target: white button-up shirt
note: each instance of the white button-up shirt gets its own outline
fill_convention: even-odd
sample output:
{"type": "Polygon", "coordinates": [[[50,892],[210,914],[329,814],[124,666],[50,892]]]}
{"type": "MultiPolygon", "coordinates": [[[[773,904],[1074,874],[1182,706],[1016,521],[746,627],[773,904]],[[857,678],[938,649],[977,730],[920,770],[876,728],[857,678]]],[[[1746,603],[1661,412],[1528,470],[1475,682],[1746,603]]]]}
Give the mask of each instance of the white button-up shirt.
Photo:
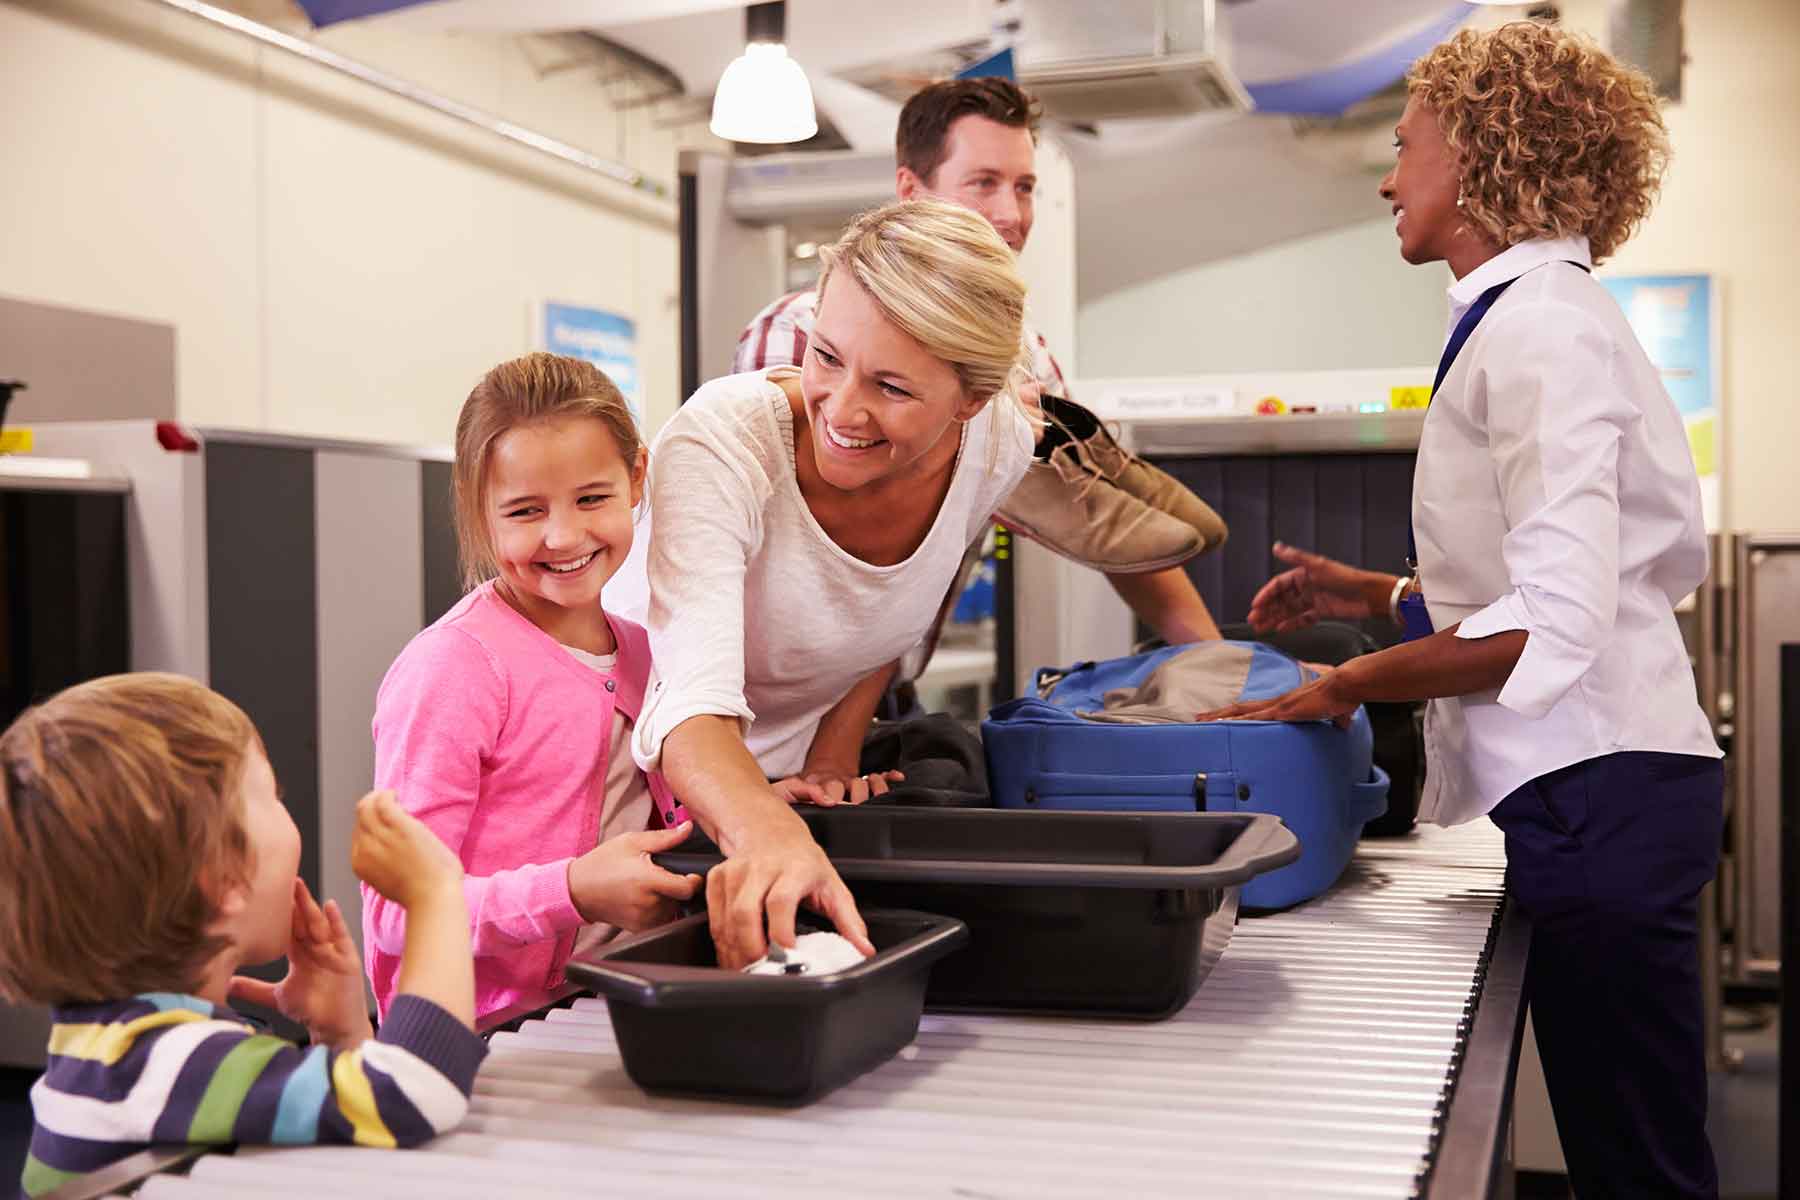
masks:
{"type": "Polygon", "coordinates": [[[1430,702],[1426,721],[1428,776],[1421,817],[1447,826],[1483,815],[1519,786],[1560,768],[1619,751],[1659,751],[1718,757],[1672,608],[1706,575],[1707,551],[1697,479],[1682,419],[1615,301],[1583,268],[1591,263],[1586,239],[1534,240],[1509,248],[1450,287],[1450,329],[1487,288],[1513,278],[1457,355],[1430,407],[1421,437],[1411,504],[1421,586],[1434,627],[1471,639],[1524,629],[1529,641],[1501,689],[1430,702]]]}

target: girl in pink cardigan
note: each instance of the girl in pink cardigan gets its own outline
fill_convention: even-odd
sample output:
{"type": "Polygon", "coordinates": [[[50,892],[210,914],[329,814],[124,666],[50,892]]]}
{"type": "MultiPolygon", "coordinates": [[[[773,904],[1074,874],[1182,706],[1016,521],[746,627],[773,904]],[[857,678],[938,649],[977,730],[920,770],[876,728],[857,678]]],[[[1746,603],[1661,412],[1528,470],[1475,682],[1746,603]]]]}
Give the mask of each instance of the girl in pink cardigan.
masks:
{"type": "MultiPolygon", "coordinates": [[[[539,353],[496,366],[470,393],[457,422],[454,476],[455,522],[470,593],[404,648],[377,693],[375,787],[396,791],[400,804],[434,831],[462,860],[473,937],[477,1019],[512,1006],[544,1001],[562,984],[567,961],[624,930],[639,931],[672,918],[700,880],[663,871],[648,856],[681,843],[690,827],[660,775],[639,772],[629,753],[630,730],[641,709],[651,659],[644,629],[604,611],[601,590],[631,549],[634,507],[642,498],[647,458],[623,398],[605,374],[581,360],[539,353]]],[[[397,989],[406,912],[363,887],[366,963],[383,1016],[397,989]]]]}

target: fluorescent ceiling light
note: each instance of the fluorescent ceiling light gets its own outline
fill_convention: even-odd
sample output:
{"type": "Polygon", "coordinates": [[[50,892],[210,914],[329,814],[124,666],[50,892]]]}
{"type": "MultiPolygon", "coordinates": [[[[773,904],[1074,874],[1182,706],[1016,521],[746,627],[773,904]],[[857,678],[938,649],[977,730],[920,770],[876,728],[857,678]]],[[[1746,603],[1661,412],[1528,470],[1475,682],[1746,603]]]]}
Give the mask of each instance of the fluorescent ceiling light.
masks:
{"type": "Polygon", "coordinates": [[[767,144],[795,143],[814,136],[818,129],[811,88],[802,67],[787,54],[784,38],[785,4],[779,2],[750,5],[746,11],[746,51],[726,68],[715,91],[710,128],[715,135],[732,141],[767,144]]]}

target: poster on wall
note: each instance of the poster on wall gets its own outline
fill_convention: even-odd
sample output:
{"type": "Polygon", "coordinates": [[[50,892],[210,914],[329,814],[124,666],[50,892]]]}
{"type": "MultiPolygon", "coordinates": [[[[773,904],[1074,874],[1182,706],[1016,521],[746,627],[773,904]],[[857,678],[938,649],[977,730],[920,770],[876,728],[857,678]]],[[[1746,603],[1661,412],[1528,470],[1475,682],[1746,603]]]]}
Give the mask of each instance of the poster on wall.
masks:
{"type": "Polygon", "coordinates": [[[1721,397],[1718,366],[1720,313],[1715,282],[1709,274],[1635,275],[1600,277],[1605,286],[1619,304],[1683,418],[1700,481],[1707,528],[1716,531],[1720,524],[1721,397]]]}
{"type": "Polygon", "coordinates": [[[553,301],[544,301],[534,336],[537,346],[550,352],[585,359],[603,371],[622,392],[640,429],[644,423],[643,405],[635,339],[635,326],[632,320],[609,311],[553,301]]]}

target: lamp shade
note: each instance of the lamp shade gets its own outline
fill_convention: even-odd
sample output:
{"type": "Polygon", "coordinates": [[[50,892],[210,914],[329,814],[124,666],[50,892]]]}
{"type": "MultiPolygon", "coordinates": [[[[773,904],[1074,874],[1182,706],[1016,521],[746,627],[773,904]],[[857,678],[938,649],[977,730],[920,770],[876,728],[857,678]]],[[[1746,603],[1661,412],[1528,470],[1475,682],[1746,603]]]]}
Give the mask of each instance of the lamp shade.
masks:
{"type": "Polygon", "coordinates": [[[818,129],[811,89],[803,69],[788,54],[783,44],[753,42],[724,70],[715,93],[710,128],[717,137],[740,142],[771,144],[798,142],[814,136],[818,129]]]}

